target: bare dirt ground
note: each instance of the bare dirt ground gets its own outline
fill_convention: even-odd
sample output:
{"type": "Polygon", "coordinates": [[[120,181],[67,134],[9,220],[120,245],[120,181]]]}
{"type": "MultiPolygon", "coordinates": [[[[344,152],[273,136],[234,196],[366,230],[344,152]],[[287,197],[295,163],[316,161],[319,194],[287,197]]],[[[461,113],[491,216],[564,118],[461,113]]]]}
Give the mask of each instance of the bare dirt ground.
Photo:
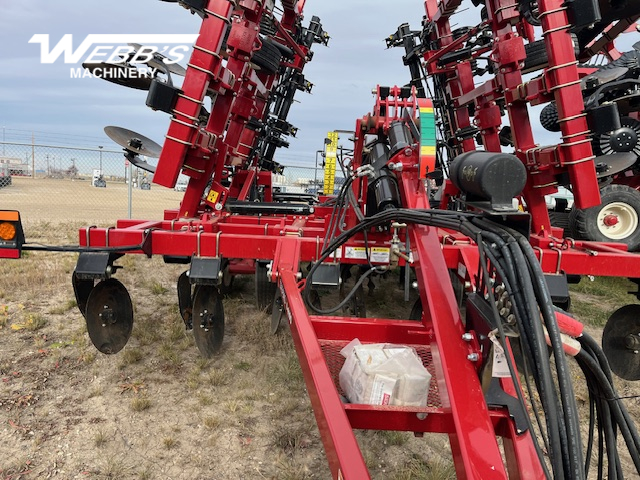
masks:
{"type": "MultiPolygon", "coordinates": [[[[129,289],[135,308],[134,330],[128,345],[118,355],[104,355],[96,351],[86,333],[85,320],[77,310],[70,279],[77,258],[71,254],[30,253],[18,261],[0,261],[0,472],[0,479],[292,479],[331,478],[293,345],[287,333],[274,336],[269,333],[269,316],[254,309],[252,277],[237,277],[232,295],[225,299],[226,331],[222,354],[211,360],[201,358],[178,313],[175,282],[182,268],[163,264],[160,258],[124,257],[118,279],[129,289]]],[[[49,180],[51,189],[21,178],[14,186],[0,190],[0,208],[18,208],[23,212],[28,240],[60,244],[77,242],[77,228],[88,223],[108,224],[124,216],[109,205],[116,188],[98,189],[87,186],[50,190],[62,180],[49,180]]],[[[397,432],[359,432],[358,438],[374,479],[453,479],[448,442],[445,436],[429,435],[424,438],[397,432]]],[[[176,207],[181,194],[154,186],[151,191],[136,192],[155,200],[136,217],[161,218],[162,209],[176,207]]],[[[577,293],[581,301],[612,311],[621,304],[587,293],[577,293]]],[[[636,385],[619,381],[620,395],[633,396],[640,392],[636,385]]],[[[640,400],[631,398],[624,401],[635,417],[640,418],[640,400]]],[[[587,393],[576,374],[577,398],[583,407],[587,393]]],[[[391,279],[377,291],[393,291],[396,283],[391,279]]],[[[635,477],[627,457],[623,466],[630,479],[635,477]]],[[[382,308],[390,297],[371,303],[371,309],[382,308]]],[[[591,333],[599,339],[600,329],[592,328],[591,333]]]]}
{"type": "MultiPolygon", "coordinates": [[[[47,221],[56,223],[77,220],[87,223],[110,224],[121,218],[128,218],[128,184],[108,181],[106,188],[92,187],[89,180],[51,179],[32,179],[28,177],[13,177],[13,185],[7,188],[0,188],[0,209],[19,209],[25,223],[47,221]]],[[[132,217],[139,219],[161,219],[165,209],[178,207],[184,193],[152,184],[151,190],[132,189],[132,217]]]]}

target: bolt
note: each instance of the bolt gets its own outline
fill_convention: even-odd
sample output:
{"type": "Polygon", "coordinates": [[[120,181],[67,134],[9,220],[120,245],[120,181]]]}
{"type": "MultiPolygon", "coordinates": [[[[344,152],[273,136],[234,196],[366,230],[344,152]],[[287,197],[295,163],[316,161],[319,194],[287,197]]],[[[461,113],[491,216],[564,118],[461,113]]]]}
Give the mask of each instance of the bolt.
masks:
{"type": "Polygon", "coordinates": [[[472,362],[477,362],[479,359],[479,355],[476,353],[472,353],[468,355],[467,354],[467,359],[472,362]]]}
{"type": "Polygon", "coordinates": [[[462,339],[467,342],[469,342],[473,340],[473,335],[470,333],[465,333],[462,335],[462,339]]]}

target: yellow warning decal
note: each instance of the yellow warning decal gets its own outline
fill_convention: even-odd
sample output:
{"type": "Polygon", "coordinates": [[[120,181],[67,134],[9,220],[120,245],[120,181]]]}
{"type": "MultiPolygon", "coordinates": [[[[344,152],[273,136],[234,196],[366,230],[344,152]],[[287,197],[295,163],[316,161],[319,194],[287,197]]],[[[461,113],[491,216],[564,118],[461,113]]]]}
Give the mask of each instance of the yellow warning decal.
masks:
{"type": "Polygon", "coordinates": [[[207,202],[214,204],[217,203],[218,200],[220,196],[220,193],[214,190],[211,190],[207,198],[207,202]]]}

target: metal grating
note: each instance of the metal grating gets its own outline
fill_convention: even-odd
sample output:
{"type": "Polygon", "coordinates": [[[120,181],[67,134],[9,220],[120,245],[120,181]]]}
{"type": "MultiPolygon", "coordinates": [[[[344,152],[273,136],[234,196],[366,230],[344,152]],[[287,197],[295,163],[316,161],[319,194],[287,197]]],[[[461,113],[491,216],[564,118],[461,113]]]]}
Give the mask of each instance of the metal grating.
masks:
{"type": "MultiPolygon", "coordinates": [[[[345,396],[339,384],[339,373],[346,359],[340,354],[340,350],[346,346],[349,342],[345,341],[321,340],[319,342],[334,384],[340,395],[345,396]]],[[[432,376],[428,396],[427,407],[441,408],[442,406],[438,389],[435,370],[433,365],[431,352],[429,346],[421,345],[408,345],[416,350],[424,365],[432,376]]]]}

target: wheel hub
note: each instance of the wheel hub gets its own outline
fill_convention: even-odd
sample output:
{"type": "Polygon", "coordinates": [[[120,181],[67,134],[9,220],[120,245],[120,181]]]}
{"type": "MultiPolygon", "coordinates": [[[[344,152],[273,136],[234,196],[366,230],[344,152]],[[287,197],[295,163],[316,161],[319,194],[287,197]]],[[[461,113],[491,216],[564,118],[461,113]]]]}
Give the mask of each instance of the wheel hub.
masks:
{"type": "Polygon", "coordinates": [[[625,239],[634,233],[638,227],[639,223],[638,215],[632,206],[624,202],[613,202],[604,206],[598,215],[597,222],[598,228],[603,235],[614,241],[625,239]]]}
{"type": "Polygon", "coordinates": [[[617,216],[613,215],[607,215],[604,219],[603,221],[606,227],[612,227],[616,225],[619,221],[617,216]]]}

